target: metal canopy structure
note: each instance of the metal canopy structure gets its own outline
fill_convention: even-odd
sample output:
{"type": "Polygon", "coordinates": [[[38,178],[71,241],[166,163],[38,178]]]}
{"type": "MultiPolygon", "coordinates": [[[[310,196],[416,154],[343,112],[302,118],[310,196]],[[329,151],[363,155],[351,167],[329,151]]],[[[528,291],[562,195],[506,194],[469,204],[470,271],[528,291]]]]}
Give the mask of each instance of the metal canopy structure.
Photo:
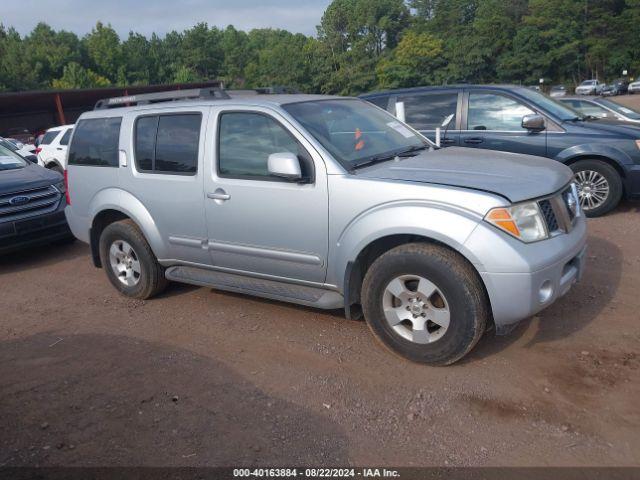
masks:
{"type": "Polygon", "coordinates": [[[160,85],[119,87],[92,89],[30,91],[10,93],[0,93],[0,132],[14,127],[25,128],[32,132],[56,126],[75,122],[83,112],[92,110],[98,101],[106,98],[127,96],[144,94],[169,90],[181,90],[209,88],[221,88],[222,84],[219,80],[199,83],[160,85]]]}

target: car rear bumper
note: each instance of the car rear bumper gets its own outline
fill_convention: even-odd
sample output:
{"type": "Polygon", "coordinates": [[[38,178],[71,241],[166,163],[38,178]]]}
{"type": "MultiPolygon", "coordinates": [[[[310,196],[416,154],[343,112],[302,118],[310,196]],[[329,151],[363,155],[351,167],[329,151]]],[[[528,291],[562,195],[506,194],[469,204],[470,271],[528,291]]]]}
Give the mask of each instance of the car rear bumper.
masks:
{"type": "Polygon", "coordinates": [[[68,238],[72,236],[64,214],[63,208],[59,208],[54,212],[25,219],[8,222],[0,223],[0,254],[4,254],[9,252],[68,238]]]}

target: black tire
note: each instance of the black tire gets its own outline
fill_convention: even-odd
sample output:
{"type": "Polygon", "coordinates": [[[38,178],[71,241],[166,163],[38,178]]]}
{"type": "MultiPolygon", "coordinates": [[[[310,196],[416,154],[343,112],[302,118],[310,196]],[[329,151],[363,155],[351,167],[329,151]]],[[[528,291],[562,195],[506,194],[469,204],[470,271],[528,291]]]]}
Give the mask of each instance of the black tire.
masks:
{"type": "Polygon", "coordinates": [[[122,220],[108,225],[103,231],[100,237],[99,245],[100,259],[110,281],[117,290],[128,297],[140,299],[148,299],[162,292],[167,284],[164,268],[160,265],[141,231],[132,220],[122,220]],[[112,244],[119,240],[127,242],[133,249],[140,266],[139,278],[135,285],[129,286],[120,281],[111,265],[109,252],[112,244]]]}
{"type": "Polygon", "coordinates": [[[587,217],[599,217],[615,209],[620,202],[623,194],[623,185],[621,176],[615,168],[603,161],[595,159],[584,159],[570,165],[570,167],[576,176],[581,172],[588,171],[594,171],[600,174],[606,179],[609,185],[609,194],[603,204],[591,209],[584,209],[584,212],[587,217]]]}
{"type": "Polygon", "coordinates": [[[442,246],[425,243],[413,243],[399,246],[381,255],[368,269],[363,282],[361,299],[366,322],[378,340],[393,352],[411,361],[433,365],[449,365],[464,357],[475,345],[484,332],[490,318],[489,303],[480,279],[473,267],[460,255],[442,246]],[[450,313],[449,326],[440,338],[431,343],[418,344],[403,337],[395,331],[386,320],[383,308],[383,299],[384,291],[391,281],[401,275],[416,275],[427,279],[437,286],[446,299],[450,313]]]}
{"type": "Polygon", "coordinates": [[[64,170],[59,164],[55,163],[47,165],[48,170],[49,169],[55,171],[61,174],[64,174],[64,170]]]}

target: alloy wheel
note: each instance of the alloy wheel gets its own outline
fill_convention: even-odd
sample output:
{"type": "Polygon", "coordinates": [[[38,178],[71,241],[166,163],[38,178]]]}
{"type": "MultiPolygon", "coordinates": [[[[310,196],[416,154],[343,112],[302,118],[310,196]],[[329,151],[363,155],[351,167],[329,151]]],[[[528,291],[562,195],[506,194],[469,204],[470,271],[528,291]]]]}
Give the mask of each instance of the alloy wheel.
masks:
{"type": "Polygon", "coordinates": [[[583,170],[575,173],[575,178],[578,190],[578,195],[582,209],[586,211],[595,209],[603,205],[609,197],[610,187],[608,180],[600,173],[593,170],[583,170]]]}
{"type": "Polygon", "coordinates": [[[388,325],[399,335],[406,340],[420,344],[432,343],[442,338],[449,326],[451,316],[448,304],[443,294],[437,286],[427,279],[416,275],[402,275],[395,278],[388,284],[383,293],[383,311],[388,325]]]}
{"type": "Polygon", "coordinates": [[[123,240],[117,240],[112,243],[109,252],[109,257],[112,270],[120,282],[126,286],[130,287],[134,286],[140,281],[141,273],[141,267],[138,256],[132,246],[127,242],[123,240]]]}

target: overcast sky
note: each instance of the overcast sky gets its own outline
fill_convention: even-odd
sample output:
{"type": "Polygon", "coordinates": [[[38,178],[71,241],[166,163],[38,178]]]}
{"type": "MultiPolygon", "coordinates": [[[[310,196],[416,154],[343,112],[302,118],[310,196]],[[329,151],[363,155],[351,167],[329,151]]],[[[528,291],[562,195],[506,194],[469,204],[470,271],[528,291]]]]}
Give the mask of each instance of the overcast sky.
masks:
{"type": "Polygon", "coordinates": [[[315,34],[322,15],[330,0],[3,0],[0,9],[0,23],[16,28],[22,35],[28,34],[39,21],[44,21],[56,29],[70,30],[80,35],[88,33],[98,20],[106,24],[110,23],[122,37],[126,37],[131,30],[147,35],[155,32],[162,35],[173,30],[181,31],[199,22],[205,22],[213,26],[224,27],[232,23],[237,29],[248,30],[254,28],[281,28],[310,35],[315,34]]]}

